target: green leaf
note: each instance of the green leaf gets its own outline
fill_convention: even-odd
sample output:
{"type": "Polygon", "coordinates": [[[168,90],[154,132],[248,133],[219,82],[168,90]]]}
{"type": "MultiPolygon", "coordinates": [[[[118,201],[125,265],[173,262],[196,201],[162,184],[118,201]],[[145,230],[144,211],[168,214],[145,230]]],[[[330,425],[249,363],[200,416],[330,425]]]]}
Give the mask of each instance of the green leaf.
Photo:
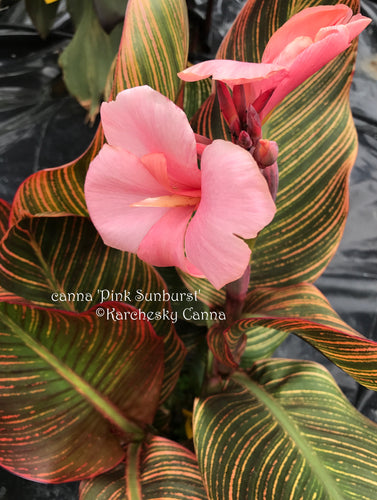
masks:
{"type": "Polygon", "coordinates": [[[55,19],[58,7],[58,2],[55,1],[54,3],[48,4],[43,0],[25,0],[25,6],[28,13],[35,27],[39,33],[42,38],[46,38],[53,23],[55,19]]]}
{"type": "Polygon", "coordinates": [[[117,23],[123,22],[126,8],[128,0],[93,0],[94,7],[99,21],[103,29],[108,33],[115,27],[117,23]]]}
{"type": "MultiPolygon", "coordinates": [[[[152,422],[158,403],[163,375],[163,343],[153,330],[148,321],[109,321],[99,315],[97,308],[81,314],[52,310],[47,310],[0,302],[0,376],[1,380],[0,395],[2,402],[0,413],[1,427],[0,464],[12,472],[31,479],[46,482],[60,482],[87,478],[113,468],[124,458],[121,443],[130,439],[140,440],[143,436],[143,428],[152,422]]],[[[135,311],[130,305],[113,304],[121,315],[135,311]]]]}
{"type": "Polygon", "coordinates": [[[374,500],[377,486],[377,461],[375,451],[377,444],[377,426],[356,411],[344,397],[327,371],[315,363],[286,360],[267,360],[256,363],[249,377],[243,374],[233,375],[236,384],[231,383],[225,393],[198,399],[194,413],[194,441],[200,469],[204,477],[210,499],[223,500],[238,498],[293,500],[299,499],[340,500],[355,498],[359,500],[374,500]]]}
{"type": "MultiPolygon", "coordinates": [[[[187,60],[188,34],[187,8],[185,0],[160,0],[156,2],[149,0],[129,0],[120,44],[115,66],[113,87],[110,99],[114,99],[118,92],[129,87],[147,84],[175,101],[181,85],[176,73],[185,68],[187,60]]],[[[103,127],[99,126],[95,138],[86,152],[76,160],[60,167],[40,171],[32,175],[21,185],[14,198],[12,209],[11,223],[13,224],[28,214],[37,215],[44,215],[56,213],[62,214],[87,215],[83,189],[86,173],[90,163],[97,154],[104,143],[103,127]]],[[[71,7],[81,8],[78,2],[72,2],[71,7]]],[[[82,21],[88,24],[92,15],[82,21]]],[[[82,62],[78,73],[82,74],[82,62]]]]}
{"type": "MultiPolygon", "coordinates": [[[[290,94],[268,119],[263,130],[264,137],[276,141],[279,146],[279,158],[280,183],[277,201],[277,213],[273,221],[258,237],[253,254],[251,277],[253,286],[285,285],[301,282],[313,282],[323,271],[334,254],[342,235],[348,208],[348,177],[356,156],[357,139],[349,105],[349,89],[351,82],[356,52],[356,43],[290,94]]],[[[269,38],[289,17],[306,7],[323,4],[320,0],[291,2],[264,0],[258,2],[248,0],[220,48],[217,57],[247,61],[259,61],[269,38]]],[[[204,105],[196,119],[198,133],[212,137],[225,137],[224,123],[220,121],[217,101],[213,94],[204,105]]],[[[360,3],[356,0],[346,0],[345,4],[357,11],[360,3]]],[[[337,4],[336,0],[330,0],[327,4],[337,4]]]]}
{"type": "Polygon", "coordinates": [[[58,59],[63,71],[64,80],[70,93],[74,95],[83,107],[89,110],[89,117],[93,119],[98,112],[101,99],[105,86],[108,74],[119,44],[121,33],[121,27],[114,29],[110,35],[106,34],[100,25],[94,9],[92,0],[83,0],[79,2],[74,2],[74,8],[71,1],[68,6],[76,27],[75,35],[70,43],[58,59]]]}
{"type": "MultiPolygon", "coordinates": [[[[0,283],[6,290],[39,306],[81,312],[87,310],[95,304],[108,300],[124,302],[142,310],[141,316],[146,315],[158,335],[163,339],[165,352],[165,367],[164,380],[161,397],[163,399],[170,393],[176,383],[185,353],[183,345],[176,333],[173,322],[175,318],[171,310],[164,283],[156,271],[132,254],[112,249],[104,244],[88,218],[71,216],[69,217],[27,217],[12,227],[0,243],[0,283]]],[[[107,308],[106,314],[111,318],[111,308],[107,308]]]]}
{"type": "Polygon", "coordinates": [[[126,498],[135,500],[140,499],[146,500],[173,499],[208,500],[194,454],[179,444],[161,437],[153,437],[138,449],[128,446],[127,460],[125,465],[121,465],[116,469],[93,479],[82,482],[80,486],[80,500],[120,500],[126,498]]]}

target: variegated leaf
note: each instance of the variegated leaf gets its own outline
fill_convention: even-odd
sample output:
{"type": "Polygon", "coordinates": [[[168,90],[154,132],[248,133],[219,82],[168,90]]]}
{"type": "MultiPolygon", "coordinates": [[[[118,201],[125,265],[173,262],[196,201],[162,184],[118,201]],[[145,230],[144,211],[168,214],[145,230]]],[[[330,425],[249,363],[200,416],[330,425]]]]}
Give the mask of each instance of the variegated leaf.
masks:
{"type": "MultiPolygon", "coordinates": [[[[263,128],[263,137],[276,141],[280,147],[278,160],[280,180],[277,202],[277,213],[273,221],[258,237],[253,254],[251,277],[253,287],[288,284],[314,280],[322,273],[335,251],[341,238],[348,208],[348,177],[356,156],[357,140],[349,105],[349,89],[352,77],[356,50],[356,42],[353,46],[304,83],[284,100],[269,117],[263,128]]],[[[302,0],[290,4],[279,0],[262,0],[257,2],[248,0],[218,52],[218,57],[246,61],[259,61],[269,38],[288,18],[304,8],[322,4],[320,0],[302,0]]],[[[195,118],[198,133],[212,137],[227,137],[226,125],[220,118],[217,100],[212,94],[195,118]]],[[[357,11],[359,6],[358,0],[345,0],[345,4],[357,11]]],[[[329,0],[326,4],[337,4],[336,0],[329,0]]]]}
{"type": "MultiPolygon", "coordinates": [[[[11,227],[0,243],[0,283],[6,290],[39,306],[80,312],[88,309],[93,305],[108,300],[123,302],[134,306],[142,311],[141,315],[148,318],[158,335],[164,340],[165,364],[164,382],[161,396],[163,400],[172,390],[178,377],[183,361],[185,350],[182,343],[176,333],[173,322],[175,318],[171,310],[165,285],[157,272],[134,255],[109,248],[102,241],[89,219],[82,217],[68,216],[66,217],[28,217],[11,227]]],[[[111,315],[111,309],[106,313],[111,315]]]]}
{"type": "Polygon", "coordinates": [[[194,413],[194,439],[200,469],[204,477],[210,500],[246,499],[261,500],[299,500],[303,499],[336,500],[356,499],[361,500],[374,500],[377,489],[377,458],[375,452],[377,444],[377,426],[356,411],[339,390],[331,376],[323,367],[315,363],[273,359],[256,363],[249,377],[243,374],[233,375],[235,384],[230,384],[224,393],[200,398],[197,402],[194,413]]]}
{"type": "Polygon", "coordinates": [[[113,468],[124,458],[123,441],[142,439],[147,425],[151,424],[158,404],[164,368],[162,340],[156,334],[147,320],[127,321],[126,315],[136,310],[130,305],[112,304],[124,320],[112,321],[101,315],[101,307],[80,314],[25,306],[0,302],[0,395],[2,402],[0,413],[1,430],[0,445],[0,462],[2,466],[23,477],[44,482],[60,482],[86,478],[113,468]]]}
{"type": "Polygon", "coordinates": [[[126,464],[119,467],[115,470],[88,481],[82,481],[80,489],[80,500],[120,500],[125,498],[135,500],[208,500],[194,454],[179,444],[161,437],[152,437],[148,442],[138,446],[128,446],[128,450],[126,464]]]}
{"type": "Polygon", "coordinates": [[[249,326],[249,320],[255,318],[287,317],[313,321],[323,326],[337,329],[345,333],[343,334],[360,335],[345,323],[332,308],[328,301],[314,285],[304,283],[285,287],[277,287],[255,288],[250,291],[246,300],[243,313],[243,319],[231,327],[234,335],[239,336],[246,335],[247,340],[245,351],[242,358],[241,366],[248,369],[254,361],[270,357],[278,346],[282,343],[289,333],[285,330],[259,325],[249,326]]]}
{"type": "MultiPolygon", "coordinates": [[[[127,8],[122,37],[115,66],[112,92],[110,98],[114,99],[117,93],[126,88],[146,84],[166,95],[174,101],[179,93],[180,83],[176,73],[185,68],[187,60],[188,42],[187,6],[185,0],[160,0],[156,2],[149,0],[129,0],[127,8]]],[[[96,156],[104,141],[103,132],[100,126],[90,147],[81,157],[63,166],[38,172],[29,177],[20,187],[16,194],[13,204],[11,220],[13,224],[27,214],[47,215],[55,212],[61,214],[87,215],[83,189],[86,172],[91,161],[96,156]]]]}

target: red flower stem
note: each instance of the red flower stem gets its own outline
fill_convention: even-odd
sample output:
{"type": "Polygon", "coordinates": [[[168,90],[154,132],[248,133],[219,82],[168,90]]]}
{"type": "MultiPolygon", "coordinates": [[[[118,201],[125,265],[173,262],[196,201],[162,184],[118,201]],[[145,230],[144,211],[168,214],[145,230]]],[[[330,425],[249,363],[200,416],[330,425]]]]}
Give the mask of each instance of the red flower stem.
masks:
{"type": "Polygon", "coordinates": [[[241,317],[242,312],[247,293],[250,280],[250,266],[247,267],[243,275],[237,280],[225,286],[226,294],[225,310],[228,322],[228,323],[232,324],[241,317]]]}

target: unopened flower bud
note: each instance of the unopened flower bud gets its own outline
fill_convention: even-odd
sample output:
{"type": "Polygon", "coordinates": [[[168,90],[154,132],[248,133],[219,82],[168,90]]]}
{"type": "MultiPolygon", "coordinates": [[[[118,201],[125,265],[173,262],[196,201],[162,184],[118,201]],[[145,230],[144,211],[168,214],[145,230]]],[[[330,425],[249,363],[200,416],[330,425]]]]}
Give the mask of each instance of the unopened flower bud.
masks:
{"type": "Polygon", "coordinates": [[[243,148],[249,151],[252,148],[253,144],[253,143],[249,135],[246,131],[242,130],[239,135],[238,139],[237,144],[243,148]]]}
{"type": "Polygon", "coordinates": [[[267,167],[274,164],[276,162],[278,155],[278,146],[275,141],[271,141],[264,139],[260,139],[257,144],[254,154],[254,158],[258,163],[261,168],[267,167]]]}
{"type": "Polygon", "coordinates": [[[216,83],[218,102],[219,100],[220,109],[223,116],[229,127],[233,137],[238,137],[241,130],[241,123],[230,92],[228,88],[223,82],[217,81],[216,83]]]}
{"type": "Polygon", "coordinates": [[[261,122],[259,115],[253,106],[251,104],[248,106],[247,113],[247,131],[252,140],[255,142],[261,138],[262,131],[262,127],[261,122]]]}
{"type": "Polygon", "coordinates": [[[279,175],[278,166],[276,162],[274,164],[261,169],[261,172],[267,181],[270,192],[273,199],[275,202],[277,196],[279,180],[279,175]]]}

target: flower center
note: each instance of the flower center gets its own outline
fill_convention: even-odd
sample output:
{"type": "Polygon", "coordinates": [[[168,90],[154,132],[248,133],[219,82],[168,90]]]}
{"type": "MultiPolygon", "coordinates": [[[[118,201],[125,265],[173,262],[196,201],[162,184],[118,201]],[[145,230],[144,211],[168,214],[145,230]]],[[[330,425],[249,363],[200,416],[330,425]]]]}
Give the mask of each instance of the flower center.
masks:
{"type": "Polygon", "coordinates": [[[196,197],[180,195],[167,195],[163,196],[151,198],[147,198],[131,205],[131,206],[136,207],[176,207],[193,206],[197,206],[200,201],[200,197],[196,197]]]}

